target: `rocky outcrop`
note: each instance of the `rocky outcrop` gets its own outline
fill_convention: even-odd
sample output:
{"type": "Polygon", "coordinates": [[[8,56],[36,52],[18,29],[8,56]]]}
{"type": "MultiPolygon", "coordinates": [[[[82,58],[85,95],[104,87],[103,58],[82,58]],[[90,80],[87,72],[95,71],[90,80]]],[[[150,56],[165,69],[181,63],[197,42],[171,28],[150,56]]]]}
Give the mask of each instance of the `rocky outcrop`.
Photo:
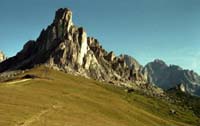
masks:
{"type": "Polygon", "coordinates": [[[92,37],[88,37],[86,32],[84,28],[75,26],[72,20],[72,11],[66,8],[62,8],[56,11],[54,22],[46,28],[42,30],[37,40],[32,40],[27,42],[24,46],[22,50],[15,56],[10,58],[6,61],[0,64],[0,72],[21,69],[28,69],[41,64],[45,64],[50,67],[56,69],[64,71],[70,73],[77,74],[88,77],[103,81],[110,81],[127,82],[125,83],[132,82],[139,84],[146,84],[146,80],[143,74],[142,70],[142,66],[133,58],[127,55],[123,55],[117,56],[112,51],[108,53],[100,44],[98,40],[92,37]]]}
{"type": "Polygon", "coordinates": [[[160,60],[156,60],[154,61],[149,63],[144,67],[143,71],[146,71],[148,74],[148,81],[166,90],[173,88],[178,86],[183,92],[187,92],[194,95],[200,95],[200,77],[197,73],[193,72],[195,71],[185,70],[178,66],[174,65],[172,65],[168,66],[164,61],[160,60]]]}
{"type": "Polygon", "coordinates": [[[5,54],[1,51],[0,52],[0,62],[4,62],[2,61],[6,60],[6,58],[5,54]]]}
{"type": "Polygon", "coordinates": [[[176,86],[167,90],[167,92],[180,92],[185,94],[189,92],[186,91],[186,88],[184,84],[177,84],[176,86]]]}

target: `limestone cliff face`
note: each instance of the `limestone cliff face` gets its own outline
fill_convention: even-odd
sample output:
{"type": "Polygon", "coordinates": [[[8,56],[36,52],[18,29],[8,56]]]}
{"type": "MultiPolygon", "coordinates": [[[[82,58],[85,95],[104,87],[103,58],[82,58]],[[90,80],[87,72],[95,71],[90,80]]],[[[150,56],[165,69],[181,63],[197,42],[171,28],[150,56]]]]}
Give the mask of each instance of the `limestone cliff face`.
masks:
{"type": "Polygon", "coordinates": [[[0,62],[4,62],[2,61],[6,60],[6,58],[5,54],[1,51],[0,52],[0,62]]]}
{"type": "Polygon", "coordinates": [[[10,58],[6,61],[0,64],[0,72],[9,70],[24,69],[28,69],[40,64],[45,64],[55,69],[61,70],[66,72],[78,74],[96,79],[104,81],[123,81],[125,82],[132,81],[136,82],[140,84],[145,84],[146,82],[145,78],[142,72],[142,68],[137,61],[133,58],[129,56],[125,55],[116,56],[113,52],[108,52],[104,49],[103,49],[98,40],[92,37],[88,37],[86,32],[84,28],[75,26],[72,20],[72,12],[66,8],[62,8],[56,11],[54,22],[43,30],[37,40],[32,40],[27,42],[24,46],[22,50],[15,56],[10,58]]]}

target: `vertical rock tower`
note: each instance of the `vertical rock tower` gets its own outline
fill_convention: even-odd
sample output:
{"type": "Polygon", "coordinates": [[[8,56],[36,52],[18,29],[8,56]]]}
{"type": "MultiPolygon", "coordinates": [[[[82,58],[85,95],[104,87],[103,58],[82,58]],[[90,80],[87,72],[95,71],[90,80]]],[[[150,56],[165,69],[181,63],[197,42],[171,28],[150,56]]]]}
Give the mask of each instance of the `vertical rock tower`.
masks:
{"type": "Polygon", "coordinates": [[[0,72],[11,70],[32,68],[36,65],[45,64],[52,68],[89,77],[100,80],[105,81],[124,81],[122,82],[133,81],[139,83],[146,83],[144,76],[141,71],[139,63],[131,57],[127,58],[127,56],[115,56],[114,52],[108,52],[99,44],[98,40],[92,37],[88,37],[86,32],[83,27],[78,27],[73,23],[71,10],[65,8],[61,8],[56,11],[55,17],[52,24],[45,29],[43,29],[39,36],[37,40],[31,40],[26,43],[21,51],[15,56],[10,58],[6,61],[0,64],[0,72]]]}

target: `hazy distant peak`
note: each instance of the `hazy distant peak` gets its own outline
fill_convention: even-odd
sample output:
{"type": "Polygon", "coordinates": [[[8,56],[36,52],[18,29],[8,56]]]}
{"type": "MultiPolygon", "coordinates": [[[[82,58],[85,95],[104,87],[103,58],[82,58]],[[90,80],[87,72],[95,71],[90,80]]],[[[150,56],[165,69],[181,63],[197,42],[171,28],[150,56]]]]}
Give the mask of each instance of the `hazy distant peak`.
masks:
{"type": "Polygon", "coordinates": [[[168,89],[173,88],[177,86],[179,86],[179,84],[185,84],[183,85],[181,85],[182,91],[184,86],[184,90],[191,94],[200,95],[200,76],[196,73],[194,71],[186,70],[182,69],[180,66],[176,65],[171,65],[167,66],[165,62],[157,59],[147,64],[144,69],[147,71],[148,75],[148,80],[150,80],[150,82],[155,84],[160,87],[164,89],[168,89]]]}
{"type": "Polygon", "coordinates": [[[153,62],[153,63],[166,65],[166,64],[163,60],[159,59],[155,59],[153,62]]]}

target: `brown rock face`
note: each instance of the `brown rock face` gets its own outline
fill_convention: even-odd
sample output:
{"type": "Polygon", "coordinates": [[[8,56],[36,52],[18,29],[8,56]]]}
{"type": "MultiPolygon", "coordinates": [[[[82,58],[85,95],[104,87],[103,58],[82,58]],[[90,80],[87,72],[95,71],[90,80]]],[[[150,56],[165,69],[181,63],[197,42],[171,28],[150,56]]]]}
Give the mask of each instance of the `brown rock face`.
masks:
{"type": "Polygon", "coordinates": [[[29,41],[25,44],[23,49],[15,56],[0,64],[0,73],[8,70],[27,69],[39,64],[45,64],[50,67],[54,68],[68,72],[82,75],[96,79],[104,81],[114,80],[119,81],[136,81],[139,83],[146,83],[144,76],[141,71],[141,65],[135,60],[129,56],[125,55],[115,56],[113,51],[109,53],[99,44],[98,40],[92,37],[88,37],[86,31],[82,27],[78,27],[73,24],[72,19],[72,12],[67,8],[57,10],[53,23],[43,30],[37,40],[33,41],[29,41]]]}
{"type": "Polygon", "coordinates": [[[105,58],[106,60],[111,62],[114,61],[115,55],[113,51],[110,52],[110,53],[105,56],[105,58]]]}

